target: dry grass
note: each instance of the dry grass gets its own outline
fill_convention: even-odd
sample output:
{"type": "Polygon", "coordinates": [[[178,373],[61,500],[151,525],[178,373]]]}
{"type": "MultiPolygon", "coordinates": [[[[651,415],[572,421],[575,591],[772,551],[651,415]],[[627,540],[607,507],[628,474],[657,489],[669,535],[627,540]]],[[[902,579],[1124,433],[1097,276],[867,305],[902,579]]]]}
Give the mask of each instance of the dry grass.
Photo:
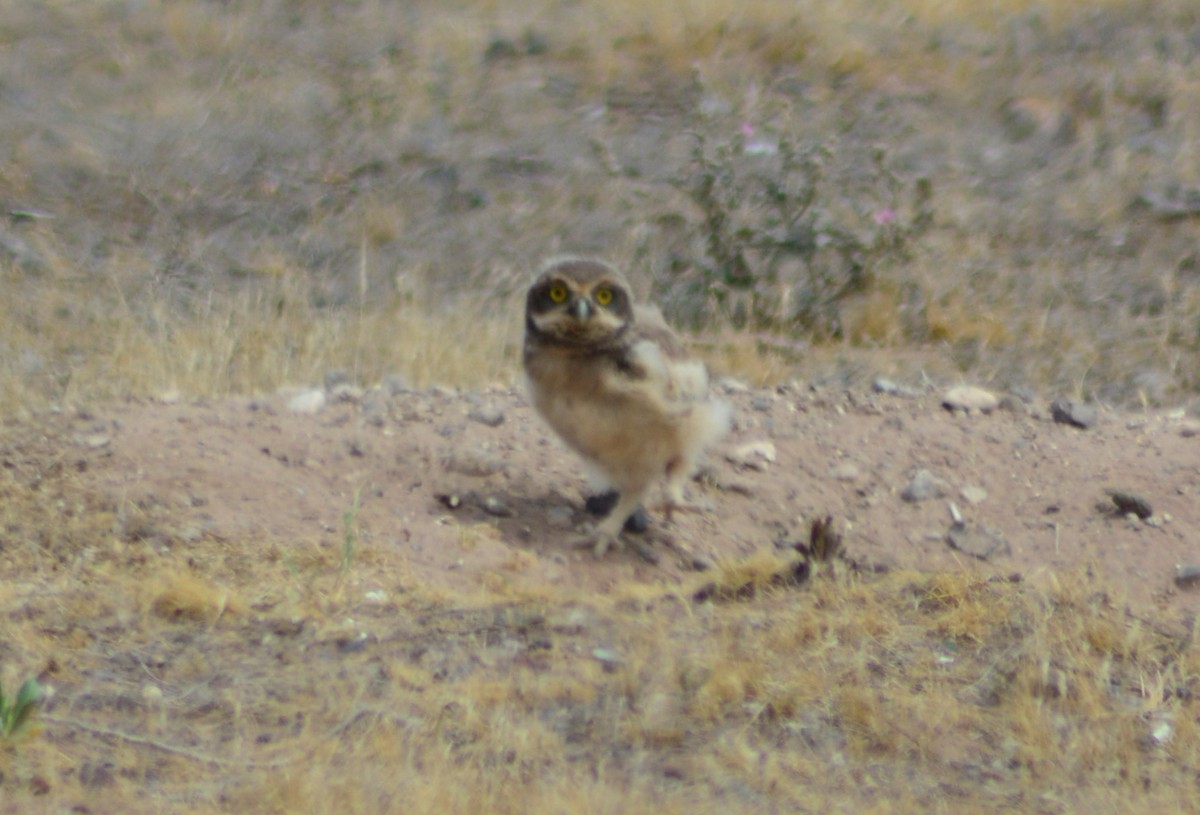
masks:
{"type": "MultiPolygon", "coordinates": [[[[686,162],[685,130],[729,136],[742,126],[847,146],[830,169],[854,183],[855,146],[885,144],[906,173],[933,178],[937,222],[911,257],[864,297],[845,303],[846,336],[814,362],[801,337],[732,336],[717,324],[702,348],[718,366],[757,383],[783,380],[862,351],[874,372],[911,357],[915,368],[1124,402],[1186,401],[1200,388],[1200,296],[1193,222],[1158,220],[1133,206],[1141,191],[1200,186],[1194,6],[1188,2],[994,1],[685,3],[362,3],[5,4],[0,38],[0,266],[0,413],[9,418],[50,406],[176,392],[211,396],[317,383],[334,367],[367,384],[396,372],[415,384],[477,385],[514,378],[526,271],[560,248],[600,252],[630,266],[641,291],[661,295],[697,252],[695,215],[668,182],[686,162]]],[[[771,585],[775,555],[725,566],[717,602],[632,588],[622,600],[509,595],[501,579],[468,598],[422,588],[396,562],[366,548],[349,567],[332,554],[289,542],[196,540],[187,551],[147,557],[169,508],[125,506],[77,490],[65,451],[40,449],[35,473],[15,451],[9,427],[0,479],[0,680],[7,689],[38,673],[72,700],[44,717],[42,732],[0,747],[0,811],[247,812],[1061,812],[1196,811],[1200,657],[1189,632],[1161,629],[1082,575],[1031,586],[958,576],[825,574],[798,590],[771,585]],[[352,590],[366,570],[396,598],[384,607],[363,603],[352,590]]]]}
{"type": "MultiPolygon", "coordinates": [[[[698,215],[668,182],[686,165],[686,130],[726,139],[746,123],[767,138],[778,132],[835,146],[830,175],[855,191],[864,149],[882,144],[906,175],[931,178],[937,219],[908,260],[880,270],[876,287],[842,304],[840,349],[920,348],[971,378],[1137,404],[1188,399],[1200,384],[1200,298],[1188,221],[1159,221],[1134,206],[1140,193],[1198,184],[1190,42],[1177,36],[1196,20],[1188,3],[1056,2],[756,3],[745,9],[697,0],[683,8],[655,3],[594,3],[536,6],[357,3],[332,11],[319,4],[230,4],[217,12],[178,2],[66,9],[53,4],[12,8],[1,32],[8,83],[0,196],[14,215],[0,233],[0,268],[6,293],[0,329],[0,405],[5,409],[178,390],[194,394],[250,393],[315,381],[331,366],[349,370],[367,384],[386,373],[469,386],[513,377],[520,289],[540,257],[563,248],[603,253],[631,268],[641,293],[680,303],[675,270],[699,257],[698,215]],[[21,100],[56,98],[40,108],[21,100]]],[[[714,358],[758,381],[805,372],[777,343],[740,343],[769,351],[765,363],[737,348],[714,358]]]]}
{"type": "Polygon", "coordinates": [[[1084,573],[1029,583],[944,574],[896,573],[866,578],[835,562],[798,587],[775,578],[791,561],[763,551],[677,589],[618,592],[610,598],[555,595],[515,602],[503,593],[427,591],[393,558],[365,543],[349,565],[333,552],[246,558],[255,542],[204,539],[146,557],[170,519],[169,509],[146,507],[141,525],[118,525],[118,512],[79,492],[71,469],[44,468],[32,483],[30,442],[5,453],[16,466],[3,470],[6,583],[0,597],[5,687],[39,672],[65,702],[40,715],[41,732],[0,747],[5,812],[77,806],[137,812],[463,812],[757,812],[771,809],[890,812],[1123,811],[1155,807],[1184,812],[1196,795],[1200,740],[1194,699],[1200,688],[1200,659],[1191,632],[1144,619],[1084,573]],[[363,582],[390,587],[384,605],[361,599],[363,582]]]}

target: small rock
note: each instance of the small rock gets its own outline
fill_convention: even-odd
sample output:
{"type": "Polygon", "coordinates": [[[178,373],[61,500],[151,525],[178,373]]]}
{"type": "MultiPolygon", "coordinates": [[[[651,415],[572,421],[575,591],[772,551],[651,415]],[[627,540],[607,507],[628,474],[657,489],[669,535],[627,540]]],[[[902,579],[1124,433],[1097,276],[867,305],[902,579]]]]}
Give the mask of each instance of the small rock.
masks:
{"type": "Polygon", "coordinates": [[[901,494],[902,499],[909,502],[917,502],[933,498],[945,497],[949,490],[949,486],[942,480],[933,475],[930,471],[923,469],[917,472],[901,494]]]}
{"type": "Polygon", "coordinates": [[[331,392],[340,385],[349,385],[351,382],[351,377],[345,370],[339,369],[331,369],[325,374],[324,381],[324,387],[326,391],[331,392]]]}
{"type": "Polygon", "coordinates": [[[888,379],[881,377],[877,377],[872,382],[872,390],[877,393],[888,395],[895,395],[899,394],[900,390],[899,386],[894,382],[888,379]]]}
{"type": "Polygon", "coordinates": [[[1150,504],[1142,497],[1133,493],[1119,490],[1106,490],[1117,510],[1124,514],[1132,514],[1141,519],[1150,518],[1153,514],[1153,510],[1150,504]]]}
{"type": "Polygon", "coordinates": [[[730,377],[726,377],[720,380],[719,385],[726,394],[734,394],[745,393],[750,390],[748,386],[741,382],[730,377]]]}
{"type": "Polygon", "coordinates": [[[760,397],[762,396],[753,398],[751,405],[753,410],[761,412],[770,412],[774,400],[769,397],[760,397]]]}
{"type": "Polygon", "coordinates": [[[982,487],[975,485],[968,485],[961,489],[960,494],[965,501],[972,505],[978,505],[982,503],[987,499],[988,495],[987,491],[982,487]]]}
{"type": "Polygon", "coordinates": [[[359,631],[355,636],[339,638],[335,641],[339,651],[343,653],[355,653],[364,651],[371,640],[371,635],[366,631],[359,631]]]}
{"type": "Polygon", "coordinates": [[[651,565],[658,565],[661,559],[657,551],[652,548],[642,541],[631,541],[630,545],[635,554],[643,561],[651,565]]]}
{"type": "Polygon", "coordinates": [[[386,415],[388,405],[387,401],[388,397],[381,388],[373,388],[365,393],[361,401],[363,412],[373,419],[378,420],[376,423],[381,425],[386,415]]]}
{"type": "Polygon", "coordinates": [[[339,383],[329,390],[329,402],[338,403],[359,404],[363,398],[363,393],[362,389],[349,383],[339,383]]]}
{"type": "Polygon", "coordinates": [[[772,442],[764,440],[743,444],[727,454],[726,459],[739,466],[756,470],[765,470],[768,464],[776,461],[776,448],[772,442]]]}
{"type": "Polygon", "coordinates": [[[1004,538],[994,531],[989,529],[974,529],[958,526],[951,528],[946,537],[950,547],[981,560],[987,560],[993,555],[1007,553],[1009,549],[1008,545],[1004,538]]]}
{"type": "Polygon", "coordinates": [[[1164,718],[1161,718],[1153,724],[1149,737],[1150,743],[1155,746],[1162,746],[1170,741],[1173,731],[1171,723],[1164,718]]]}
{"type": "Polygon", "coordinates": [[[385,376],[381,383],[381,389],[391,397],[410,392],[410,388],[406,379],[403,375],[396,373],[385,376]]]}
{"type": "Polygon", "coordinates": [[[83,446],[93,449],[97,449],[105,447],[109,445],[111,441],[111,437],[106,434],[91,434],[81,439],[83,446]]]}
{"type": "Polygon", "coordinates": [[[856,465],[850,462],[845,462],[833,468],[831,472],[831,476],[834,480],[851,482],[856,481],[860,478],[860,472],[856,465]]]}
{"type": "Polygon", "coordinates": [[[1096,424],[1098,417],[1097,411],[1093,407],[1077,401],[1072,400],[1058,399],[1053,402],[1050,407],[1053,420],[1058,423],[1065,424],[1084,429],[1090,428],[1096,424]]]}
{"type": "Polygon", "coordinates": [[[943,407],[952,411],[958,410],[968,413],[975,412],[990,413],[999,406],[999,398],[987,390],[978,387],[967,385],[960,385],[951,388],[943,394],[941,402],[943,407]]]}
{"type": "Polygon", "coordinates": [[[1200,436],[1200,422],[1193,421],[1189,420],[1184,422],[1180,426],[1179,431],[1180,437],[1189,438],[1200,436]]]}
{"type": "Polygon", "coordinates": [[[470,476],[483,477],[494,475],[504,470],[504,461],[500,457],[481,450],[463,450],[453,449],[444,452],[441,458],[442,465],[448,471],[470,476]]]}
{"type": "Polygon", "coordinates": [[[610,649],[601,647],[592,648],[591,656],[599,662],[600,662],[606,672],[610,672],[616,669],[623,661],[619,655],[610,649]]]}
{"type": "Polygon", "coordinates": [[[1176,567],[1175,581],[1177,585],[1183,586],[1187,586],[1200,584],[1200,565],[1192,564],[1185,565],[1181,564],[1176,567]]]}
{"type": "Polygon", "coordinates": [[[326,406],[326,396],[322,390],[314,389],[308,389],[300,392],[290,398],[287,407],[290,412],[313,415],[319,412],[326,406]]]}
{"type": "Polygon", "coordinates": [[[474,408],[468,413],[468,418],[474,421],[485,425],[489,427],[497,427],[505,421],[505,414],[503,410],[493,405],[482,405],[474,408]]]}
{"type": "Polygon", "coordinates": [[[482,503],[482,507],[486,513],[496,517],[512,517],[514,513],[502,500],[494,496],[486,496],[482,503]]]}
{"type": "Polygon", "coordinates": [[[546,513],[546,517],[549,524],[552,528],[559,529],[568,529],[572,527],[574,513],[569,507],[563,506],[556,506],[549,509],[546,513]]]}
{"type": "Polygon", "coordinates": [[[365,592],[363,596],[365,601],[374,604],[385,604],[388,600],[388,595],[386,591],[380,590],[370,590],[365,592]]]}
{"type": "Polygon", "coordinates": [[[1029,403],[1012,394],[1007,394],[1000,398],[998,405],[999,409],[1005,411],[1019,415],[1026,415],[1029,411],[1029,403]]]}
{"type": "Polygon", "coordinates": [[[199,526],[193,525],[186,525],[180,529],[179,534],[180,540],[186,543],[194,543],[200,540],[203,536],[203,531],[199,526]]]}

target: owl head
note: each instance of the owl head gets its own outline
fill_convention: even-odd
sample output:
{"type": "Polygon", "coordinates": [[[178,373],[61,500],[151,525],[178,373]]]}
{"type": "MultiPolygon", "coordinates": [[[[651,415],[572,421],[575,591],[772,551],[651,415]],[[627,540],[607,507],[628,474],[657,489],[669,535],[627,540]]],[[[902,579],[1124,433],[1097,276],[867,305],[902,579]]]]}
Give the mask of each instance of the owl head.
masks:
{"type": "Polygon", "coordinates": [[[602,261],[575,257],[552,258],[546,263],[528,292],[526,304],[526,336],[537,341],[583,347],[603,346],[618,338],[633,322],[633,303],[629,283],[617,270],[602,261]]]}

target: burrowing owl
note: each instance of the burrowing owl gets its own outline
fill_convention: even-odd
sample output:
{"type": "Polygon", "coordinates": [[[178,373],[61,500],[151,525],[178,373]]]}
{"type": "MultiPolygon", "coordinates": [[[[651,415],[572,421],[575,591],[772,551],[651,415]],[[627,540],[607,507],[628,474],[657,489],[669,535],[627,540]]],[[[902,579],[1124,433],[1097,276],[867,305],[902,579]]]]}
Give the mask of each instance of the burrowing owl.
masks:
{"type": "Polygon", "coordinates": [[[602,260],[560,256],[547,262],[527,293],[524,365],[534,406],[561,437],[619,497],[610,512],[581,544],[591,545],[599,556],[615,543],[627,518],[642,504],[657,481],[665,479],[665,510],[696,508],[683,500],[683,489],[704,449],[727,431],[730,421],[729,404],[709,397],[706,366],[688,354],[655,307],[634,304],[631,288],[623,275],[602,260]]]}

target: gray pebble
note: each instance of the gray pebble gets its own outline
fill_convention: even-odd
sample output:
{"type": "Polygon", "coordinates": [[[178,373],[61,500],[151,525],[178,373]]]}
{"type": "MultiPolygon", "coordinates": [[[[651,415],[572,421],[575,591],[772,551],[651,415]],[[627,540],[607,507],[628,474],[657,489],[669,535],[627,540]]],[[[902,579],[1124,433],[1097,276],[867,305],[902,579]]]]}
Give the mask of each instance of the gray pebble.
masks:
{"type": "Polygon", "coordinates": [[[861,474],[857,466],[850,462],[845,462],[834,467],[831,472],[831,476],[834,480],[851,482],[859,480],[861,474]]]}
{"type": "Polygon", "coordinates": [[[391,397],[409,392],[411,389],[406,379],[403,375],[396,373],[386,375],[381,383],[382,389],[391,397]]]}
{"type": "Polygon", "coordinates": [[[514,513],[502,500],[494,496],[487,496],[482,503],[483,510],[494,517],[512,517],[514,513]]]}
{"type": "Polygon", "coordinates": [[[947,534],[947,541],[951,547],[968,555],[985,561],[995,554],[1006,554],[1009,550],[1009,546],[1002,536],[989,529],[974,529],[958,526],[954,526],[947,534]]]}
{"type": "Polygon", "coordinates": [[[361,402],[364,413],[375,416],[382,416],[387,410],[387,397],[381,388],[374,388],[364,394],[361,402]]]}
{"type": "Polygon", "coordinates": [[[881,377],[876,377],[872,383],[872,390],[877,393],[888,395],[897,395],[900,389],[896,383],[888,379],[881,377]]]}
{"type": "Polygon", "coordinates": [[[324,381],[324,386],[326,391],[332,391],[339,386],[351,384],[351,378],[348,372],[342,369],[331,369],[325,374],[324,381]]]}
{"type": "Polygon", "coordinates": [[[1175,581],[1180,586],[1200,584],[1200,565],[1188,564],[1190,565],[1178,565],[1175,581]]]}
{"type": "Polygon", "coordinates": [[[1088,429],[1095,425],[1098,418],[1098,414],[1095,408],[1080,402],[1072,400],[1058,399],[1051,404],[1051,412],[1053,420],[1058,423],[1071,425],[1083,429],[1088,429]]]}
{"type": "Polygon", "coordinates": [[[341,403],[356,404],[360,403],[363,397],[363,390],[349,383],[339,383],[329,390],[329,401],[336,403],[341,403]]]}
{"type": "Polygon", "coordinates": [[[498,456],[479,450],[449,450],[444,453],[441,460],[446,470],[465,475],[480,477],[488,477],[504,470],[504,461],[498,456]]]}
{"type": "Polygon", "coordinates": [[[497,427],[505,421],[505,414],[503,410],[494,405],[485,405],[476,406],[469,412],[468,417],[472,420],[490,427],[497,427]]]}
{"type": "Polygon", "coordinates": [[[315,414],[321,411],[326,405],[326,397],[324,391],[317,389],[308,389],[300,392],[290,398],[287,407],[290,412],[305,414],[315,414]]]}
{"type": "Polygon", "coordinates": [[[901,493],[902,499],[909,502],[917,502],[933,498],[945,497],[949,490],[948,484],[935,476],[929,470],[923,469],[918,471],[901,493]]]}
{"type": "Polygon", "coordinates": [[[988,495],[987,491],[982,487],[975,485],[969,485],[962,488],[960,494],[965,501],[972,505],[978,505],[982,503],[987,499],[988,495]]]}
{"type": "Polygon", "coordinates": [[[1132,514],[1141,519],[1150,518],[1153,514],[1152,506],[1142,497],[1134,493],[1121,490],[1107,490],[1108,494],[1116,508],[1123,514],[1132,514]]]}
{"type": "Polygon", "coordinates": [[[997,408],[1000,400],[992,393],[984,389],[969,385],[959,385],[949,389],[943,394],[941,402],[944,408],[952,411],[975,412],[989,413],[997,408]]]}
{"type": "Polygon", "coordinates": [[[592,657],[600,663],[606,671],[611,671],[616,669],[623,661],[621,657],[614,651],[610,649],[602,647],[594,647],[591,653],[592,657]]]}

